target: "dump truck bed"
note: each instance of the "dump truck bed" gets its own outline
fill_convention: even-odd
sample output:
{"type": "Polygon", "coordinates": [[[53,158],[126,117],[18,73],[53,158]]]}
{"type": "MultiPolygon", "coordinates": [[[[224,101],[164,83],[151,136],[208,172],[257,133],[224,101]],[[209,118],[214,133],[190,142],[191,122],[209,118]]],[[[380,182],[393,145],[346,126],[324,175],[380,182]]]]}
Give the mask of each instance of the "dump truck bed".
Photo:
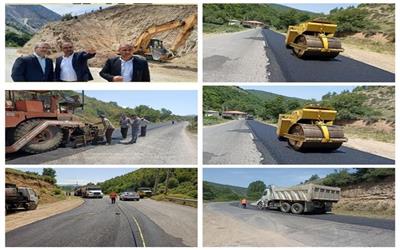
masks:
{"type": "Polygon", "coordinates": [[[297,201],[311,201],[316,200],[337,202],[340,198],[340,188],[325,186],[313,184],[308,184],[304,185],[300,185],[288,188],[272,188],[272,198],[276,200],[297,201]]]}

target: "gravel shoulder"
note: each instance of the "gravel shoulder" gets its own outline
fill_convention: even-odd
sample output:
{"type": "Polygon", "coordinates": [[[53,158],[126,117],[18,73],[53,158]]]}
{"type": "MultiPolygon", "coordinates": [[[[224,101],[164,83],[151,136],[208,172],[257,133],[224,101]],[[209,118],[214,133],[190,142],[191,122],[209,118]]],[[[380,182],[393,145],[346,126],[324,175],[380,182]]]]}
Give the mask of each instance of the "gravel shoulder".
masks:
{"type": "Polygon", "coordinates": [[[304,246],[300,243],[278,234],[275,231],[263,230],[257,228],[253,228],[243,221],[213,210],[206,204],[203,211],[203,242],[205,247],[242,247],[246,246],[257,247],[273,247],[288,246],[292,247],[299,246],[304,246]]]}
{"type": "Polygon", "coordinates": [[[268,81],[267,71],[268,59],[266,56],[264,39],[261,33],[261,29],[252,29],[244,31],[232,33],[216,34],[204,37],[203,46],[203,78],[205,82],[216,82],[220,81],[225,82],[244,82],[248,81],[255,82],[264,82],[268,81]]]}
{"type": "Polygon", "coordinates": [[[184,244],[190,246],[197,246],[197,209],[191,207],[179,205],[172,203],[166,202],[156,201],[149,199],[143,199],[138,202],[126,202],[129,206],[133,206],[148,217],[153,221],[167,233],[176,237],[182,239],[184,244]]]}
{"type": "Polygon", "coordinates": [[[361,225],[347,220],[363,220],[362,216],[354,219],[351,215],[341,222],[330,220],[330,214],[313,216],[309,215],[298,216],[290,214],[286,214],[276,211],[261,211],[253,209],[242,209],[227,203],[209,203],[204,205],[204,245],[208,246],[215,245],[231,246],[230,245],[271,247],[276,246],[284,247],[297,246],[330,247],[348,247],[352,246],[363,247],[391,247],[395,246],[395,231],[379,227],[361,225]],[[276,236],[265,242],[265,238],[270,235],[276,236]],[[247,241],[247,237],[252,237],[253,233],[255,236],[252,241],[247,241]],[[231,235],[227,238],[223,238],[223,235],[231,235]]]}
{"type": "Polygon", "coordinates": [[[53,203],[43,204],[42,206],[39,202],[37,209],[29,211],[23,211],[10,214],[5,217],[5,226],[6,232],[10,231],[15,229],[32,223],[41,220],[73,209],[79,206],[84,203],[84,200],[80,198],[71,196],[66,199],[67,200],[60,201],[53,203]]]}
{"type": "Polygon", "coordinates": [[[247,126],[245,120],[236,120],[234,121],[225,123],[206,127],[203,130],[203,163],[208,164],[259,164],[262,160],[262,155],[258,150],[251,131],[247,126]]]}

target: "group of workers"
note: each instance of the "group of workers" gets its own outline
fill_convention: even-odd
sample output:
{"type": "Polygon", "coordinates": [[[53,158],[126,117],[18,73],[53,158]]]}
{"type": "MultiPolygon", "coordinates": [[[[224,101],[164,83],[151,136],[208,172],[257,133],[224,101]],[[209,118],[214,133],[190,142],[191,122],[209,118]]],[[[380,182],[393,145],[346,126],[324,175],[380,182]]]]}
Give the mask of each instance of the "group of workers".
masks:
{"type": "MultiPolygon", "coordinates": [[[[139,131],[141,137],[145,137],[147,133],[147,126],[150,122],[143,117],[139,117],[139,116],[135,114],[130,117],[124,114],[122,114],[119,121],[122,138],[123,140],[127,139],[128,134],[129,126],[131,127],[132,137],[128,143],[131,144],[136,143],[138,137],[139,131]]],[[[101,122],[95,124],[102,124],[105,131],[106,143],[110,145],[112,144],[112,135],[115,129],[115,128],[109,119],[104,116],[106,115],[99,115],[101,122]]]]}
{"type": "MultiPolygon", "coordinates": [[[[45,42],[40,42],[35,45],[33,54],[17,58],[13,65],[11,77],[16,82],[45,82],[49,81],[66,82],[86,82],[94,79],[88,66],[88,60],[96,56],[96,49],[89,49],[86,51],[75,52],[73,42],[62,42],[61,47],[63,55],[56,58],[54,71],[53,60],[47,57],[52,49],[49,43],[45,42]]],[[[118,50],[119,55],[108,59],[99,74],[101,77],[110,82],[150,82],[150,76],[148,63],[143,57],[133,56],[134,49],[131,44],[120,44],[118,50]]]]}

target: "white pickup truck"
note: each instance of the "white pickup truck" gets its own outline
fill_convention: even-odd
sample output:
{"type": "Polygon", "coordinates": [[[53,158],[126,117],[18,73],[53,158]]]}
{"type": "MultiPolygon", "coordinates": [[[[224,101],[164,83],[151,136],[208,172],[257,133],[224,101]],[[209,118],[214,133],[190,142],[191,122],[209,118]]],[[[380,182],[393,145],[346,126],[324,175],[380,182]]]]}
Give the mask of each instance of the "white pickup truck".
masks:
{"type": "Polygon", "coordinates": [[[268,186],[265,190],[262,196],[256,203],[258,209],[279,209],[283,212],[287,213],[291,212],[295,214],[300,214],[304,213],[317,212],[323,213],[331,211],[333,203],[338,202],[340,198],[341,189],[336,187],[332,187],[313,184],[306,184],[304,185],[299,185],[288,188],[277,188],[273,186],[268,186]]]}

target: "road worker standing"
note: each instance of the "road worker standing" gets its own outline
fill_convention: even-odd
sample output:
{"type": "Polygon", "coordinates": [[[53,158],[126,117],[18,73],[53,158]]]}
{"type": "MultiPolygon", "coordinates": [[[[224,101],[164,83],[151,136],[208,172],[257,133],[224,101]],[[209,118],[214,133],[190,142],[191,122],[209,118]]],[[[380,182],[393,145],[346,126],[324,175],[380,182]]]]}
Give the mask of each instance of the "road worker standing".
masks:
{"type": "Polygon", "coordinates": [[[111,198],[111,203],[114,204],[115,204],[117,195],[117,193],[113,191],[109,194],[110,200],[111,198]]]}

